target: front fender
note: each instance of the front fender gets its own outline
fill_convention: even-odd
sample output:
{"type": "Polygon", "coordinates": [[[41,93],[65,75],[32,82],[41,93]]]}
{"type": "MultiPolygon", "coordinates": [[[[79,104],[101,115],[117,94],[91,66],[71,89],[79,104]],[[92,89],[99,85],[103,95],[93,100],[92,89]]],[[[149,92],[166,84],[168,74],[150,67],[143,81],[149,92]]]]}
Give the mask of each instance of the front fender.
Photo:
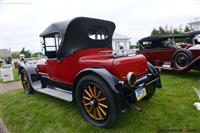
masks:
{"type": "Polygon", "coordinates": [[[20,73],[23,68],[26,72],[28,76],[29,80],[29,82],[30,82],[32,87],[34,88],[34,83],[35,81],[39,81],[40,80],[40,76],[36,70],[35,67],[32,66],[28,64],[22,66],[20,66],[19,71],[20,73]]]}

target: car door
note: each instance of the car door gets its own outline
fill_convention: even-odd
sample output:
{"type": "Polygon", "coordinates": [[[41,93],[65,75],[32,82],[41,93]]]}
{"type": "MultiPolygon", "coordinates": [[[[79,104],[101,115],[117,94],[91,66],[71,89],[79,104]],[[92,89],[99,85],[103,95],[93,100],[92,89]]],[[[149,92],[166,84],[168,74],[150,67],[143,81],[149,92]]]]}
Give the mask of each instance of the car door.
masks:
{"type": "Polygon", "coordinates": [[[147,59],[149,61],[153,63],[154,62],[159,62],[157,61],[162,62],[171,62],[172,60],[173,53],[174,53],[176,49],[174,48],[158,48],[154,49],[148,49],[140,50],[140,53],[144,55],[147,59]]]}
{"type": "Polygon", "coordinates": [[[140,49],[140,53],[144,55],[147,59],[150,62],[156,66],[160,66],[166,62],[170,64],[171,63],[173,54],[176,50],[176,48],[169,46],[161,45],[163,44],[159,41],[146,41],[142,43],[143,47],[143,49],[140,49]]]}
{"type": "Polygon", "coordinates": [[[61,80],[60,79],[60,74],[59,73],[57,59],[55,58],[50,58],[52,59],[48,59],[47,62],[47,69],[50,79],[57,81],[61,80]]]}
{"type": "Polygon", "coordinates": [[[48,57],[47,62],[47,71],[50,79],[57,81],[61,80],[60,79],[60,75],[58,67],[58,63],[57,54],[58,46],[59,42],[57,41],[58,39],[57,35],[54,36],[45,38],[45,47],[44,45],[45,51],[45,55],[48,57]]]}

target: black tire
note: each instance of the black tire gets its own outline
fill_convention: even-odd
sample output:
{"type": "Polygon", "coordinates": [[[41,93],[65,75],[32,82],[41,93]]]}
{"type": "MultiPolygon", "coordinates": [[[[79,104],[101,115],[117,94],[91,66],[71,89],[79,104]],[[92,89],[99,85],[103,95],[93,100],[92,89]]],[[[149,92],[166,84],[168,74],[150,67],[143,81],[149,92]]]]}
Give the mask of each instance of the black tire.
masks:
{"type": "Polygon", "coordinates": [[[152,85],[148,85],[150,86],[146,87],[146,91],[147,95],[142,99],[144,100],[148,100],[152,98],[155,93],[156,89],[156,87],[152,85]]]}
{"type": "Polygon", "coordinates": [[[76,103],[79,108],[82,115],[86,120],[94,125],[101,127],[108,128],[112,127],[114,124],[117,118],[117,104],[113,95],[109,87],[102,79],[97,76],[91,75],[87,75],[83,77],[82,77],[78,83],[76,89],[76,103]],[[100,97],[101,99],[105,98],[106,99],[103,104],[107,106],[107,108],[104,108],[101,106],[99,101],[100,97]],[[92,97],[89,97],[88,93],[85,92],[87,91],[91,92],[91,90],[90,90],[93,85],[93,90],[95,92],[90,93],[90,94],[92,97]],[[95,116],[95,109],[98,114],[98,120],[95,116]],[[85,96],[87,96],[90,98],[86,100],[85,100],[85,96]],[[100,109],[99,107],[103,108],[103,109],[104,113],[100,109]],[[84,102],[85,101],[86,101],[88,100],[88,103],[84,102]],[[88,107],[87,106],[86,104],[89,104],[88,107]],[[86,108],[90,108],[88,112],[88,109],[86,108]],[[104,115],[105,111],[106,113],[106,115],[104,115]],[[95,85],[96,87],[95,89],[94,87],[95,85]],[[98,93],[97,95],[97,91],[98,89],[98,93]],[[101,93],[99,96],[99,92],[101,93]],[[101,115],[103,116],[101,119],[101,115]],[[99,114],[100,111],[100,116],[99,114]],[[88,89],[89,87],[89,91],[88,89]],[[93,110],[93,114],[92,112],[93,110]]]}
{"type": "Polygon", "coordinates": [[[31,85],[30,80],[27,74],[27,73],[23,68],[20,73],[21,75],[21,80],[23,87],[25,93],[28,94],[33,94],[34,92],[34,90],[31,85]]]}
{"type": "Polygon", "coordinates": [[[185,67],[190,64],[193,59],[193,57],[192,52],[186,49],[178,49],[178,51],[177,49],[173,55],[173,64],[175,68],[181,69],[185,67]]]}

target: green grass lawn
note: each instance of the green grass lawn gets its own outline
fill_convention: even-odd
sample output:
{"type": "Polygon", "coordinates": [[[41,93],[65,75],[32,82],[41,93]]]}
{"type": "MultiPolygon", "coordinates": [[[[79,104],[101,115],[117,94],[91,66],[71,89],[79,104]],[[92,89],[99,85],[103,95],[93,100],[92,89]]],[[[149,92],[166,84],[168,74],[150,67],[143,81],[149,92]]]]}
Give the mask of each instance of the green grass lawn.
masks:
{"type": "Polygon", "coordinates": [[[92,125],[85,121],[81,116],[78,109],[74,103],[70,103],[48,96],[38,93],[33,94],[35,95],[25,95],[22,89],[10,91],[1,95],[0,96],[0,116],[4,121],[8,128],[11,133],[65,133],[76,132],[97,133],[106,132],[110,133],[117,132],[125,132],[129,133],[136,132],[140,133],[145,132],[156,132],[160,128],[196,128],[200,129],[200,112],[196,110],[192,103],[199,101],[192,87],[194,86],[200,89],[200,75],[198,71],[191,71],[183,74],[179,74],[167,71],[161,73],[163,88],[158,90],[154,96],[150,101],[143,101],[136,103],[139,107],[143,108],[143,112],[137,112],[133,109],[131,109],[125,113],[120,113],[118,120],[115,126],[111,129],[103,129],[92,125]]]}
{"type": "Polygon", "coordinates": [[[18,69],[13,69],[13,73],[14,79],[13,81],[9,81],[3,82],[3,80],[0,76],[0,83],[6,83],[15,81],[19,81],[20,79],[20,77],[18,75],[18,69]]]}

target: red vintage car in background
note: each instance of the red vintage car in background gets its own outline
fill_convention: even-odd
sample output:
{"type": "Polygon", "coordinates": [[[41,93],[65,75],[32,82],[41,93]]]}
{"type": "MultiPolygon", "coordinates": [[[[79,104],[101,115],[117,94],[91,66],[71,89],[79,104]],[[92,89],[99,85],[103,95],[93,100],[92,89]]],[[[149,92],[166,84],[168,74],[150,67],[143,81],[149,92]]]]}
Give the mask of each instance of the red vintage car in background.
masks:
{"type": "Polygon", "coordinates": [[[86,120],[95,125],[108,128],[112,126],[116,120],[118,112],[139,100],[144,99],[148,100],[154,95],[155,89],[161,87],[160,77],[158,72],[151,64],[147,62],[146,58],[142,55],[118,54],[112,51],[112,36],[116,25],[113,22],[104,20],[83,17],[79,17],[71,20],[51,24],[40,36],[44,51],[47,58],[39,61],[36,67],[27,64],[20,67],[21,79],[25,93],[30,94],[34,93],[36,91],[52,96],[68,101],[75,101],[80,110],[81,113],[86,120]]]}
{"type": "Polygon", "coordinates": [[[187,71],[193,68],[196,69],[200,69],[200,31],[196,31],[194,32],[190,32],[180,35],[171,35],[153,36],[145,37],[138,41],[137,45],[139,46],[139,50],[138,53],[142,54],[146,57],[148,61],[152,63],[156,68],[167,69],[178,71],[187,71]]]}

